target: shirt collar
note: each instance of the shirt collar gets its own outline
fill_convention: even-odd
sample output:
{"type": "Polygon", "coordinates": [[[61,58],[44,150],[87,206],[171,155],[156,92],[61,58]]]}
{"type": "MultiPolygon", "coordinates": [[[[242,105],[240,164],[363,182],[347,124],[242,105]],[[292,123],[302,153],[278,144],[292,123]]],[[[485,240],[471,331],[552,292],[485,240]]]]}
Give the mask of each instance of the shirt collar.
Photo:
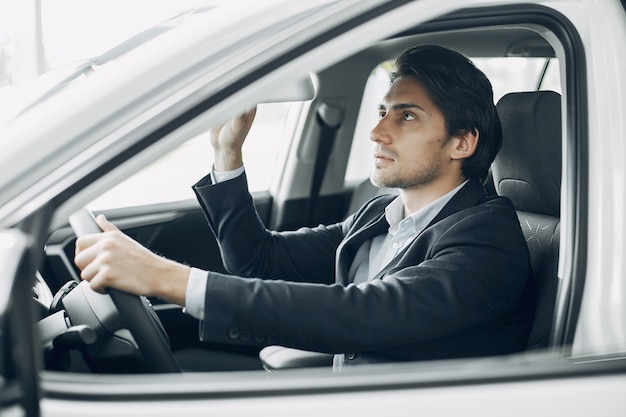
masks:
{"type": "Polygon", "coordinates": [[[385,217],[390,226],[389,233],[393,235],[397,234],[402,226],[403,229],[409,227],[415,235],[420,232],[428,225],[450,200],[469,180],[465,181],[447,193],[415,212],[404,218],[404,203],[400,196],[393,200],[385,209],[385,217]]]}

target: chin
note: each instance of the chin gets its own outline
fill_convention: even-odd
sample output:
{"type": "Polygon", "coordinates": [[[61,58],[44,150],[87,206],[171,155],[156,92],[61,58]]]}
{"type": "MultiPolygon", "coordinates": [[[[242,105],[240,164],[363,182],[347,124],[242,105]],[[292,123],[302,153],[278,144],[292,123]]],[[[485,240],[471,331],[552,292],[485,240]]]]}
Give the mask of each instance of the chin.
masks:
{"type": "Polygon", "coordinates": [[[372,174],[370,177],[370,182],[375,186],[381,188],[393,188],[397,187],[397,181],[392,181],[391,179],[376,175],[372,174]]]}

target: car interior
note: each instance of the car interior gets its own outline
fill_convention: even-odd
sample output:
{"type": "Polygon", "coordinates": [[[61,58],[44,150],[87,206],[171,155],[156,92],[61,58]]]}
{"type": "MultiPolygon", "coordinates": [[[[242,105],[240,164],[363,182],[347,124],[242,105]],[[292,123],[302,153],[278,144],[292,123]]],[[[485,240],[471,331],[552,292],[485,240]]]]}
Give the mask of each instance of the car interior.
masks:
{"type": "MultiPolygon", "coordinates": [[[[529,22],[493,25],[471,20],[460,26],[451,18],[442,18],[376,43],[313,74],[314,98],[291,102],[261,104],[259,108],[281,105],[293,113],[267,114],[278,119],[281,132],[263,131],[260,136],[279,136],[275,163],[261,162],[258,172],[272,168],[273,174],[267,184],[252,191],[258,213],[269,229],[292,230],[299,227],[341,221],[371,197],[394,190],[376,188],[367,180],[370,161],[368,131],[376,121],[377,104],[389,83],[390,63],[405,48],[420,44],[437,44],[459,51],[473,60],[491,79],[503,128],[503,146],[492,167],[492,175],[484,185],[487,191],[509,197],[516,208],[529,248],[538,288],[536,315],[527,349],[550,349],[564,342],[556,335],[554,321],[558,303],[560,280],[558,276],[560,237],[562,155],[565,99],[561,89],[571,68],[566,68],[563,49],[557,38],[548,28],[529,22]],[[287,119],[295,122],[286,129],[287,119]]],[[[91,306],[101,302],[79,299],[79,272],[73,264],[75,231],[68,223],[49,231],[44,256],[32,297],[38,310],[41,345],[45,370],[86,373],[146,373],[141,343],[132,341],[139,336],[119,323],[106,330],[93,332],[84,302],[91,306]],[[65,326],[68,314],[73,326],[65,326]]],[[[165,342],[182,371],[280,370],[285,368],[326,366],[330,364],[329,356],[275,346],[237,346],[199,342],[197,320],[183,313],[182,309],[153,298],[135,307],[146,321],[165,342]]],[[[92,207],[94,213],[103,213],[126,233],[150,249],[166,257],[204,269],[225,272],[216,242],[199,206],[193,198],[177,199],[166,195],[159,201],[138,205],[113,203],[110,207],[92,207]]],[[[250,178],[256,175],[252,165],[256,155],[251,151],[243,157],[252,162],[247,169],[250,178]]],[[[175,187],[189,189],[194,182],[180,182],[175,187]]],[[[153,192],[135,188],[136,194],[153,192]]]]}

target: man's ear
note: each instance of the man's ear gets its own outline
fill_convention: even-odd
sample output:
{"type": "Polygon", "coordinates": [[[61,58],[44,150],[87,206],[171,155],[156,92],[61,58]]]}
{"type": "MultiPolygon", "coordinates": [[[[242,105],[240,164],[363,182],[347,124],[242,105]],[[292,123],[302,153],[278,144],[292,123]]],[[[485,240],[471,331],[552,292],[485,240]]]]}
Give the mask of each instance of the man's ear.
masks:
{"type": "Polygon", "coordinates": [[[455,146],[452,151],[451,155],[451,159],[464,159],[468,158],[473,155],[477,147],[479,139],[479,132],[476,128],[472,130],[467,130],[455,136],[455,146]]]}

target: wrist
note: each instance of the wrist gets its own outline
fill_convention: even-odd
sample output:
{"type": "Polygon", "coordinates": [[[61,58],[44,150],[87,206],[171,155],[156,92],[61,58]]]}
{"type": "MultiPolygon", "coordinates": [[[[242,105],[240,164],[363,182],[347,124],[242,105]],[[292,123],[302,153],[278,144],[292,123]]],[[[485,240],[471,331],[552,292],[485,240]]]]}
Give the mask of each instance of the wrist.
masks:
{"type": "Polygon", "coordinates": [[[165,259],[160,275],[162,278],[157,280],[157,285],[155,289],[154,295],[159,298],[176,304],[181,306],[185,306],[185,297],[188,278],[189,277],[190,267],[170,260],[165,259]]]}
{"type": "Polygon", "coordinates": [[[243,160],[242,155],[240,150],[238,151],[215,151],[215,157],[214,168],[218,171],[231,171],[239,168],[243,166],[243,160]]]}

